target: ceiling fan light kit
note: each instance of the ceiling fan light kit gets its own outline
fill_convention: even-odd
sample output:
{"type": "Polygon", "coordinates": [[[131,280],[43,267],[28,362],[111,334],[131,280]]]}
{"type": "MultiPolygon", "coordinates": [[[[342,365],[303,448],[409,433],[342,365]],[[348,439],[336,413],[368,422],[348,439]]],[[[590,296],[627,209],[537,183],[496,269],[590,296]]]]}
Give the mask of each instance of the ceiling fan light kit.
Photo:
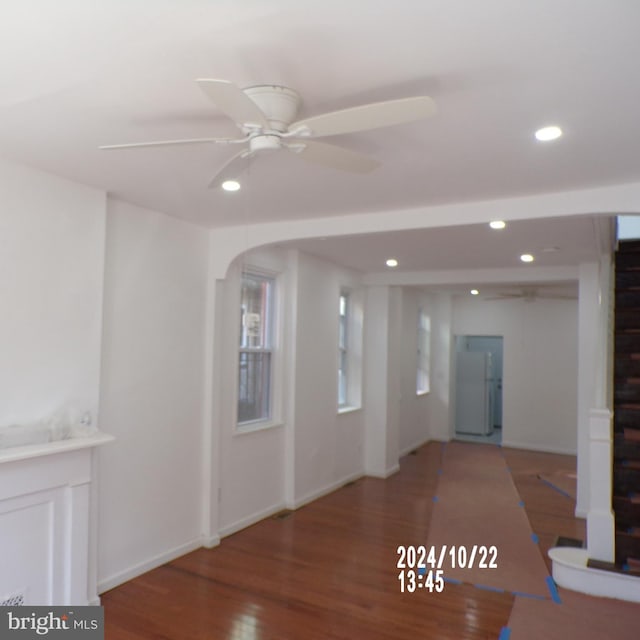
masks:
{"type": "Polygon", "coordinates": [[[303,120],[295,121],[302,102],[298,92],[281,85],[258,85],[241,89],[231,82],[212,79],[197,79],[197,84],[209,99],[224,113],[232,119],[243,135],[238,138],[200,138],[143,142],[100,146],[104,150],[207,143],[247,145],[242,150],[227,160],[208,185],[215,186],[238,176],[247,167],[249,158],[267,151],[291,151],[308,162],[353,173],[369,173],[381,164],[374,158],[337,145],[317,142],[313,138],[346,134],[402,124],[433,116],[436,111],[435,102],[428,96],[417,96],[367,104],[318,115],[303,120]]]}

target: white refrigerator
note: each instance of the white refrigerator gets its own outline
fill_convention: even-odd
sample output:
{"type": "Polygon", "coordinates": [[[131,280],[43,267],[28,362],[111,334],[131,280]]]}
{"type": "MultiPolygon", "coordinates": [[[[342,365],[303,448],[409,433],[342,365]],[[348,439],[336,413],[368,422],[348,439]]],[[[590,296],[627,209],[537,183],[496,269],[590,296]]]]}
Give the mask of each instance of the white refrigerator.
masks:
{"type": "Polygon", "coordinates": [[[456,432],[463,434],[484,435],[490,435],[493,431],[492,380],[492,371],[491,352],[457,352],[456,367],[456,432]]]}

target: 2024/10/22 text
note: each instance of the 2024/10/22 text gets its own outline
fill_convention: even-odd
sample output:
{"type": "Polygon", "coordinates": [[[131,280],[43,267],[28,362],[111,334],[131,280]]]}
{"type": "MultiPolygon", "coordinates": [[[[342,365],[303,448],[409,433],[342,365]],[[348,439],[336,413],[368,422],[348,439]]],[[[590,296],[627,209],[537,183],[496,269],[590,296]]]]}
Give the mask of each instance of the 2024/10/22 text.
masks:
{"type": "Polygon", "coordinates": [[[451,546],[443,545],[439,550],[435,547],[430,547],[428,553],[425,546],[406,546],[400,545],[397,549],[398,560],[397,567],[401,571],[398,575],[401,593],[407,591],[411,593],[418,589],[423,589],[429,592],[442,592],[444,588],[444,569],[445,565],[452,569],[471,569],[475,566],[479,569],[497,569],[497,547],[491,546],[475,545],[468,550],[463,546],[451,546]]]}

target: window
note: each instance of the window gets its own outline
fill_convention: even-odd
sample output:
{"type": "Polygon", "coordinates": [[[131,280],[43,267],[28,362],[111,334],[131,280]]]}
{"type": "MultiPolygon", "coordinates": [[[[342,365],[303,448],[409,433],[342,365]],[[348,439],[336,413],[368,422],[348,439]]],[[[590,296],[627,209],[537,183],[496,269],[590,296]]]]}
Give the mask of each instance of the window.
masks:
{"type": "Polygon", "coordinates": [[[363,345],[363,291],[359,289],[342,289],[339,294],[338,301],[338,344],[337,387],[338,413],[348,413],[362,408],[362,367],[363,345]]]}
{"type": "Polygon", "coordinates": [[[338,349],[339,353],[338,368],[338,406],[343,407],[347,405],[348,401],[348,363],[349,355],[348,351],[349,331],[349,294],[342,292],[339,298],[339,334],[338,349]]]}
{"type": "Polygon", "coordinates": [[[430,391],[430,317],[421,309],[419,309],[418,316],[418,338],[417,361],[417,369],[416,390],[417,394],[424,394],[430,391]]]}
{"type": "Polygon", "coordinates": [[[275,279],[262,275],[246,272],[242,274],[239,361],[238,414],[238,423],[243,424],[271,419],[271,395],[273,362],[274,308],[275,279]]]}

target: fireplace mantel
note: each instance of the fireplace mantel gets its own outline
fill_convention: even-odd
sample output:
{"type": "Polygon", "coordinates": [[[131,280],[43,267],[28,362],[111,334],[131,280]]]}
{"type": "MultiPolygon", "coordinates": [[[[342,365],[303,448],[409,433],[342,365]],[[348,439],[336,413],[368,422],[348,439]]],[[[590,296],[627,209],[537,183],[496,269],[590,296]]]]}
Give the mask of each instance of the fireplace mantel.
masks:
{"type": "Polygon", "coordinates": [[[92,528],[95,490],[95,448],[113,440],[112,436],[98,431],[86,436],[0,450],[0,604],[51,605],[80,605],[95,604],[98,600],[96,589],[96,532],[92,528]]]}

